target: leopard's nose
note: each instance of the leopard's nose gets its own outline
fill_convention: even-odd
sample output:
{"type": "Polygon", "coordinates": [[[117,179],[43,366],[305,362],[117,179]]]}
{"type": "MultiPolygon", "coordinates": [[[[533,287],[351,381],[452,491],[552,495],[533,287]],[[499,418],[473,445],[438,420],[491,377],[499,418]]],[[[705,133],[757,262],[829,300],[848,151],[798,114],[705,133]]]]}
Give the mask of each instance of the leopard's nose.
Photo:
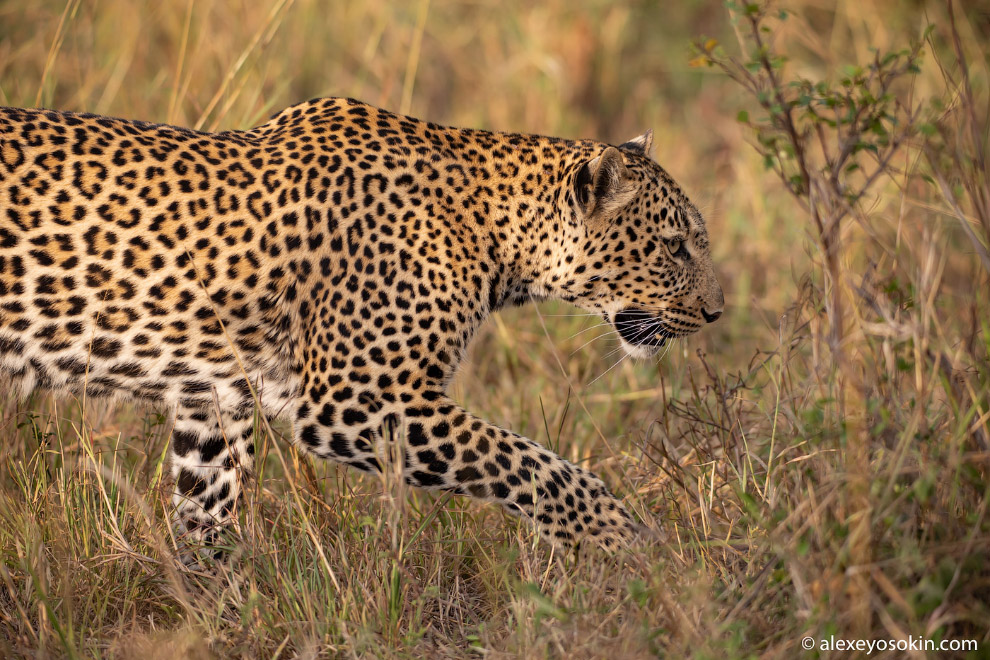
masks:
{"type": "Polygon", "coordinates": [[[722,314],[724,306],[724,298],[723,291],[712,273],[708,283],[708,287],[704,294],[698,296],[698,301],[700,310],[703,317],[707,323],[711,323],[717,320],[722,314]]]}
{"type": "Polygon", "coordinates": [[[701,312],[704,318],[707,323],[711,323],[717,320],[722,314],[722,309],[718,309],[710,313],[702,307],[701,312]]]}

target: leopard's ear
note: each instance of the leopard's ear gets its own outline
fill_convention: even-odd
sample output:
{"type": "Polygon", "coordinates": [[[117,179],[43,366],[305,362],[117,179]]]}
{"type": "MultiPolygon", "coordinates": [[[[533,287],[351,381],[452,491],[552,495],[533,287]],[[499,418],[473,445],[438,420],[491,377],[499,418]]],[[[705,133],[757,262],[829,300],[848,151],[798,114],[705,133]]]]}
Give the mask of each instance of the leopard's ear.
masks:
{"type": "Polygon", "coordinates": [[[653,141],[653,130],[649,129],[643,134],[626,142],[619,146],[619,149],[635,154],[649,157],[652,149],[653,141]]]}
{"type": "Polygon", "coordinates": [[[609,218],[626,206],[638,192],[638,183],[630,177],[621,153],[617,148],[609,146],[600,155],[584,164],[577,173],[574,180],[575,196],[579,210],[587,218],[609,218]]]}

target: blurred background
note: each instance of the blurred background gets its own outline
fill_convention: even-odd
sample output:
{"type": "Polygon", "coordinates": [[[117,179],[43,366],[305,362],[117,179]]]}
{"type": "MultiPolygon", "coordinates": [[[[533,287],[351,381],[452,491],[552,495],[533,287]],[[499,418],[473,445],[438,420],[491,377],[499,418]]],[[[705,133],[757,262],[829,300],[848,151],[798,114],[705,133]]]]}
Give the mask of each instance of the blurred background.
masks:
{"type": "Polygon", "coordinates": [[[655,546],[615,565],[596,557],[565,560],[532,543],[525,526],[462,499],[401,492],[401,486],[303,460],[285,443],[267,442],[261,480],[246,505],[244,579],[223,571],[198,589],[169,567],[168,486],[163,465],[168,423],[153,411],[90,402],[56,402],[43,395],[3,402],[0,435],[0,655],[83,655],[371,653],[376,656],[497,654],[545,657],[793,657],[804,632],[853,631],[868,637],[978,637],[988,653],[990,578],[987,569],[989,273],[980,260],[990,235],[986,173],[989,4],[954,3],[907,0],[795,0],[783,3],[526,1],[119,0],[0,3],[0,105],[84,111],[211,130],[248,129],[289,104],[320,96],[346,96],[445,125],[622,142],[652,127],[655,157],[685,189],[706,218],[727,308],[721,321],[674,345],[658,365],[621,361],[617,341],[571,307],[552,304],[503,312],[483,330],[451,392],[469,408],[600,472],[658,538],[655,546]],[[835,286],[804,193],[793,194],[767,164],[760,99],[714,64],[736,56],[743,71],[760,69],[744,16],[758,10],[784,80],[837,81],[883,54],[921,44],[918,71],[888,90],[900,105],[920,108],[902,145],[843,227],[836,266],[850,298],[838,326],[829,305],[835,286]],[[853,366],[859,407],[852,411],[837,354],[853,366]]]}

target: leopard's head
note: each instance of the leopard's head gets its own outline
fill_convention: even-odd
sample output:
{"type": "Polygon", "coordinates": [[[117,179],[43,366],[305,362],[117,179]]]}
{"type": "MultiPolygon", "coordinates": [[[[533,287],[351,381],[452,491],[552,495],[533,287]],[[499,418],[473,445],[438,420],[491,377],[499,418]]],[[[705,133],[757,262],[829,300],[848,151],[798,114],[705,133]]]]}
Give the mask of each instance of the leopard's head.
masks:
{"type": "Polygon", "coordinates": [[[567,277],[561,284],[563,297],[586,310],[600,313],[617,331],[627,352],[637,357],[655,355],[669,339],[689,335],[719,318],[724,307],[723,293],[714,273],[705,223],[699,211],[667,173],[650,156],[652,131],[618,147],[606,146],[594,158],[577,164],[567,179],[566,210],[578,238],[572,245],[567,277]]]}

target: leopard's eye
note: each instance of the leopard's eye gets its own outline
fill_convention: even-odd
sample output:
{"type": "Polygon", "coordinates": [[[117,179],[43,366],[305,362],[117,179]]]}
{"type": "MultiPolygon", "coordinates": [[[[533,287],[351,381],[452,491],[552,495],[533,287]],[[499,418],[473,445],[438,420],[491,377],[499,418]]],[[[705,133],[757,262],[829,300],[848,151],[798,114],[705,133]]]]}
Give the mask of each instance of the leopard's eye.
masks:
{"type": "Polygon", "coordinates": [[[685,241],[680,239],[665,239],[665,244],[668,251],[671,256],[677,258],[686,258],[689,256],[685,245],[685,241]]]}

